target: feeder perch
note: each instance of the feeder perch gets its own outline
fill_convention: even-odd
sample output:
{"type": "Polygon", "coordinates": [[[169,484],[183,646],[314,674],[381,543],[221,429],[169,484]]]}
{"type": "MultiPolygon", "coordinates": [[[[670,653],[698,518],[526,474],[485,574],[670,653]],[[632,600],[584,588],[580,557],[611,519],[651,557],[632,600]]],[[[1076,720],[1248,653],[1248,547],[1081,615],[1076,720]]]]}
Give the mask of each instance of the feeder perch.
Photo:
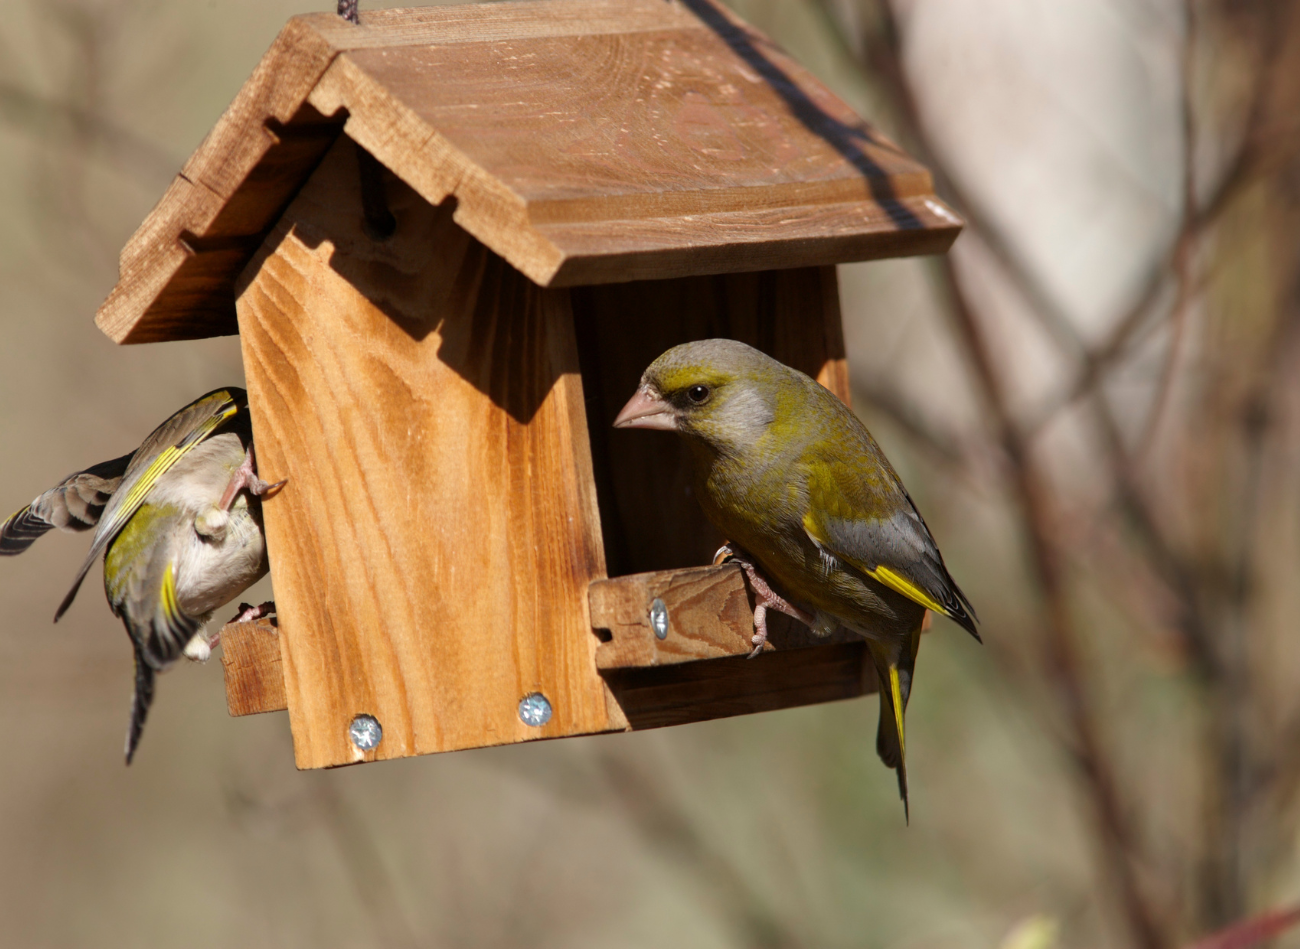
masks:
{"type": "Polygon", "coordinates": [[[835,263],[946,251],[961,223],[933,194],[930,173],[873,130],[761,34],[709,0],[555,0],[365,12],[356,26],[330,14],[294,17],[122,253],[120,281],[98,313],[98,326],[120,344],[240,334],[261,476],[289,483],[264,509],[279,627],[245,623],[222,632],[230,713],[288,709],[298,767],[310,768],[531,740],[660,726],[857,696],[876,688],[862,641],[842,634],[823,641],[775,616],[769,651],[749,661],[752,607],[737,566],[704,567],[721,541],[690,496],[683,448],[672,435],[611,430],[610,423],[653,357],[679,342],[722,335],[750,342],[849,399],[835,263]]]}

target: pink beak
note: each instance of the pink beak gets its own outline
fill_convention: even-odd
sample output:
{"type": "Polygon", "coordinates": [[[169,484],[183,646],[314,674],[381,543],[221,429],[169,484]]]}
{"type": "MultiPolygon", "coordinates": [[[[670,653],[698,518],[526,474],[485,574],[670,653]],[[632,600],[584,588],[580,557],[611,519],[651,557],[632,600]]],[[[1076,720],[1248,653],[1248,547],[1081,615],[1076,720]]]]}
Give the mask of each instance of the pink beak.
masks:
{"type": "Polygon", "coordinates": [[[638,389],[616,418],[613,424],[615,428],[637,428],[675,431],[678,427],[671,406],[646,387],[644,386],[638,389]]]}

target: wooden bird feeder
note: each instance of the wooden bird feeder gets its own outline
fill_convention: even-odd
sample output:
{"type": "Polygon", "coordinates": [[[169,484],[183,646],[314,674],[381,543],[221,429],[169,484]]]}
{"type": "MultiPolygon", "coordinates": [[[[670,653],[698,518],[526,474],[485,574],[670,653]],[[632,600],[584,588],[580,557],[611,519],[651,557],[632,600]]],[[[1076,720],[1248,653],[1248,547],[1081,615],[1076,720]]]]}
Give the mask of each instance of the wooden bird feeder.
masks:
{"type": "Polygon", "coordinates": [[[96,316],[99,327],[120,344],[240,334],[261,476],[289,484],[264,510],[279,628],[249,624],[224,630],[228,702],[233,715],[288,708],[298,767],[310,768],[531,740],[654,727],[857,696],[876,688],[863,643],[847,634],[816,641],[796,623],[773,622],[771,651],[749,661],[752,609],[739,568],[706,566],[721,540],[691,499],[683,449],[673,435],[611,430],[610,423],[653,358],[679,342],[722,335],[750,342],[849,399],[835,263],[946,251],[962,222],[933,195],[930,173],[869,127],[769,40],[710,0],[555,0],[366,12],[357,26],[328,13],[294,17],[122,253],[120,281],[96,316]],[[372,716],[383,729],[378,745],[352,737],[357,716],[372,716]]]}

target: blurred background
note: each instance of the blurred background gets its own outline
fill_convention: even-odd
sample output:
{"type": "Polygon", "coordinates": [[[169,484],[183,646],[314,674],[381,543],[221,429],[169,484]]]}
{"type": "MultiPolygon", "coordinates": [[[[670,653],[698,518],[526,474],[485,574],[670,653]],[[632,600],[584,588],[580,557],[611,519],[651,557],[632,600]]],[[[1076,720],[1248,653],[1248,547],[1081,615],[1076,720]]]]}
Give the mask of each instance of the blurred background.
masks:
{"type": "MultiPolygon", "coordinates": [[[[969,222],[949,257],[843,266],[840,276],[856,406],[893,459],[983,620],[984,648],[941,619],[926,640],[908,721],[913,824],[905,828],[893,775],[876,761],[874,698],[638,734],[461,753],[323,773],[295,772],[286,716],[226,717],[220,664],[183,665],[164,678],[140,755],[128,771],[120,756],[131,682],[128,641],[92,581],[57,628],[49,622],[87,542],[56,534],[0,567],[0,715],[8,749],[0,776],[0,946],[338,946],[919,947],[1182,946],[1231,923],[1300,903],[1300,85],[1300,1],[1278,0],[735,0],[730,4],[934,170],[939,191],[969,222]]],[[[68,472],[130,449],[163,417],[201,392],[242,379],[237,339],[116,348],[92,326],[93,312],[116,280],[116,254],[292,14],[333,6],[296,0],[3,0],[0,24],[0,509],[15,509],[68,472]]]]}

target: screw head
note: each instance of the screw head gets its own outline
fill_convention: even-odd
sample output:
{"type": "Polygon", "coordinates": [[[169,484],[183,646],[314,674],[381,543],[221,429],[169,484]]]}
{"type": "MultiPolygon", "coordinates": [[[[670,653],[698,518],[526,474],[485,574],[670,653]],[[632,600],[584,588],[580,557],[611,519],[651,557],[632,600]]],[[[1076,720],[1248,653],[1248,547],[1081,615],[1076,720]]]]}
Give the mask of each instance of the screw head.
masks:
{"type": "Polygon", "coordinates": [[[552,718],[552,708],[548,699],[540,693],[532,693],[521,700],[518,706],[518,714],[521,720],[526,724],[533,727],[539,727],[546,724],[552,718]]]}
{"type": "Polygon", "coordinates": [[[650,623],[658,640],[666,639],[669,627],[669,619],[667,607],[661,598],[655,597],[652,602],[649,613],[650,623]]]}
{"type": "Polygon", "coordinates": [[[349,735],[353,744],[362,751],[373,750],[382,740],[383,733],[381,725],[375,717],[367,714],[362,714],[355,717],[349,725],[349,735]]]}

